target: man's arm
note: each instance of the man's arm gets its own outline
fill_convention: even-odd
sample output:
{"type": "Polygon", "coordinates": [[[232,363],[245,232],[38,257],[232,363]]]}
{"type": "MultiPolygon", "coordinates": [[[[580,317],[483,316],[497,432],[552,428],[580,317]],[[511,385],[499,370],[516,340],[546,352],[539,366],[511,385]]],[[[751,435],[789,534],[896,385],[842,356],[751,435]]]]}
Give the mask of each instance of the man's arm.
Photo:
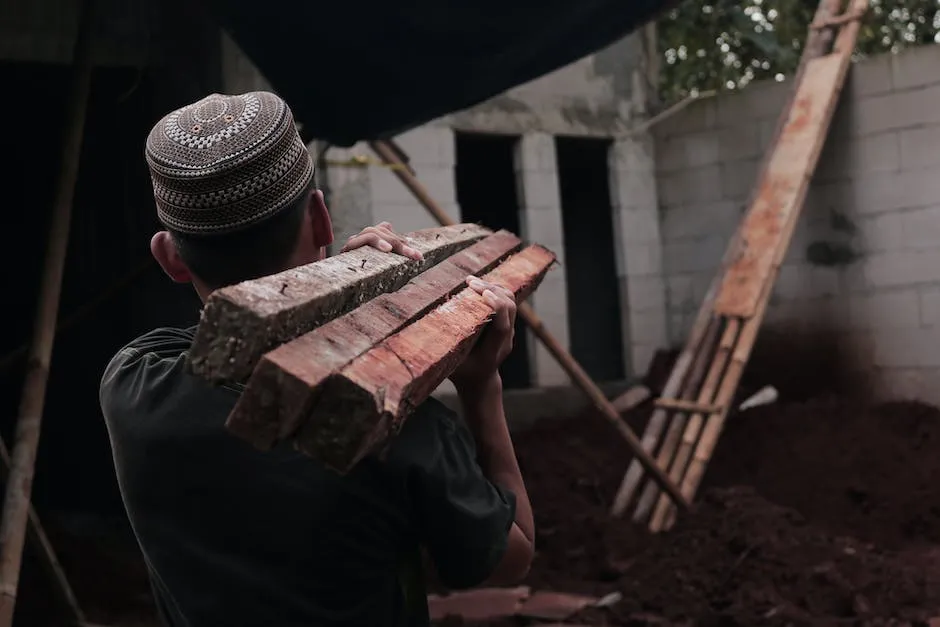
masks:
{"type": "Polygon", "coordinates": [[[526,576],[534,556],[534,521],[531,505],[516,457],[506,421],[503,404],[501,378],[497,374],[485,382],[482,388],[476,389],[464,387],[458,391],[464,416],[476,443],[478,461],[485,477],[494,484],[515,496],[516,505],[514,523],[510,530],[506,549],[500,562],[486,582],[493,585],[505,585],[517,582],[526,576]]]}

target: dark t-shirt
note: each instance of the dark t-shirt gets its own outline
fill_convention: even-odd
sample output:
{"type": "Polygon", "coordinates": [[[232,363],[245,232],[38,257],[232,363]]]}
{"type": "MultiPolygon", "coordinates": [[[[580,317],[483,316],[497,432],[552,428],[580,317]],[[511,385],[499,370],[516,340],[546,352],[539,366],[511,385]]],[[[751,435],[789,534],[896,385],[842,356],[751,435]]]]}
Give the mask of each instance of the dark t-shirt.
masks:
{"type": "Polygon", "coordinates": [[[426,547],[443,584],[453,588],[476,586],[490,575],[505,551],[515,507],[514,496],[486,480],[476,462],[473,440],[462,420],[434,399],[426,402],[410,418],[382,461],[367,458],[345,477],[337,475],[285,445],[262,453],[228,433],[223,425],[241,390],[210,386],[184,372],[185,353],[191,345],[194,329],[159,329],[142,336],[121,350],[110,363],[101,382],[100,401],[110,436],[117,477],[127,512],[149,570],[157,602],[165,622],[174,627],[303,626],[408,626],[428,624],[426,599],[420,567],[420,546],[426,547]]]}

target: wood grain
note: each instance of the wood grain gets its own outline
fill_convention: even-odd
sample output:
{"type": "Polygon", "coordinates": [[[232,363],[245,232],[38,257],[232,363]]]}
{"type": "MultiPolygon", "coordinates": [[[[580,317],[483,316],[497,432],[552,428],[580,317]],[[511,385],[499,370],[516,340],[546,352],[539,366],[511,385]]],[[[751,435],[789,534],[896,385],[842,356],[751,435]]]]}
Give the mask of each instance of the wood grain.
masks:
{"type": "MultiPolygon", "coordinates": [[[[353,361],[339,372],[327,378],[310,417],[300,429],[295,439],[297,448],[340,473],[345,473],[364,457],[379,450],[400,430],[406,419],[462,362],[491,318],[492,310],[481,295],[471,289],[466,288],[419,320],[391,336],[353,361]]],[[[526,299],[539,284],[555,261],[554,253],[533,244],[485,275],[485,279],[511,289],[519,302],[526,299]]]]}
{"type": "Polygon", "coordinates": [[[208,298],[186,363],[192,373],[214,384],[245,382],[264,353],[341,315],[383,293],[397,289],[418,274],[492,233],[481,226],[464,224],[416,231],[408,235],[411,246],[424,254],[424,260],[419,262],[391,253],[384,253],[368,247],[337,255],[315,263],[217,290],[208,298]]]}
{"type": "Polygon", "coordinates": [[[466,287],[465,277],[487,272],[522,246],[519,238],[506,231],[500,231],[457,253],[416,277],[396,292],[387,293],[336,319],[265,354],[253,372],[239,401],[227,420],[226,426],[229,431],[263,450],[270,449],[276,442],[293,434],[312,407],[320,386],[327,376],[340,369],[382,340],[418,319],[447,298],[466,287]]]}

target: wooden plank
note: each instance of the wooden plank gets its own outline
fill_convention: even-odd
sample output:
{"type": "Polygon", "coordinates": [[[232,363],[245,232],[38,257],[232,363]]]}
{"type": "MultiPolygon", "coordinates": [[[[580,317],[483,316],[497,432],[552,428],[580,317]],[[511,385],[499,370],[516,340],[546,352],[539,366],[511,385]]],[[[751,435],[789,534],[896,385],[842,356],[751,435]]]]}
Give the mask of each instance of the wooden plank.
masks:
{"type": "MultiPolygon", "coordinates": [[[[401,428],[408,415],[418,406],[459,366],[492,316],[492,310],[483,297],[470,288],[466,288],[430,313],[359,357],[346,367],[326,380],[310,418],[299,430],[295,442],[297,448],[340,473],[345,473],[364,457],[382,448],[401,428]]],[[[536,288],[555,261],[554,253],[533,244],[485,275],[485,280],[499,284],[513,291],[518,301],[524,300],[536,288]]]]}
{"type": "Polygon", "coordinates": [[[369,247],[337,255],[318,262],[218,290],[211,295],[204,309],[187,362],[192,373],[214,384],[240,382],[246,380],[264,353],[349,311],[382,293],[398,289],[414,276],[488,235],[490,231],[478,225],[464,224],[416,231],[408,235],[410,245],[424,254],[424,260],[419,262],[391,253],[384,253],[369,247]]]}
{"type": "Polygon", "coordinates": [[[265,354],[259,362],[226,423],[227,430],[263,450],[270,449],[277,441],[289,437],[300,425],[315,401],[320,385],[328,375],[343,367],[376,344],[428,312],[448,297],[466,287],[466,277],[489,271],[501,261],[521,247],[520,239],[507,231],[500,231],[455,254],[413,279],[398,291],[385,294],[330,322],[265,354]]]}
{"type": "Polygon", "coordinates": [[[723,315],[750,318],[756,313],[761,291],[773,272],[773,260],[778,249],[789,245],[785,227],[802,208],[811,178],[817,163],[839,95],[844,72],[842,54],[832,54],[808,61],[787,120],[760,184],[754,203],[742,223],[737,254],[727,269],[715,305],[715,310],[723,315]]]}

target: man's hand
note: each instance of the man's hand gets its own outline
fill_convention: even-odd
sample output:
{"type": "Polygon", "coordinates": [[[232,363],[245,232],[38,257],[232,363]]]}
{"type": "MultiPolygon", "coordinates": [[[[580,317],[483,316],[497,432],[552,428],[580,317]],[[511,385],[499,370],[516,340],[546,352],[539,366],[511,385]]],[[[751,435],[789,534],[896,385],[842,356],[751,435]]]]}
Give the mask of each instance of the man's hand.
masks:
{"type": "Polygon", "coordinates": [[[494,311],[494,317],[486,328],[466,359],[450,377],[459,394],[477,394],[490,388],[495,382],[498,389],[499,380],[498,369],[511,351],[513,346],[516,303],[514,295],[510,290],[498,285],[486,282],[476,277],[468,277],[467,282],[468,286],[481,295],[494,311]]]}
{"type": "Polygon", "coordinates": [[[424,258],[421,252],[407,245],[405,238],[394,231],[392,225],[388,222],[383,222],[377,225],[365,228],[359,233],[350,238],[340,252],[346,252],[367,246],[374,248],[383,252],[394,252],[400,255],[419,261],[424,258]]]}

